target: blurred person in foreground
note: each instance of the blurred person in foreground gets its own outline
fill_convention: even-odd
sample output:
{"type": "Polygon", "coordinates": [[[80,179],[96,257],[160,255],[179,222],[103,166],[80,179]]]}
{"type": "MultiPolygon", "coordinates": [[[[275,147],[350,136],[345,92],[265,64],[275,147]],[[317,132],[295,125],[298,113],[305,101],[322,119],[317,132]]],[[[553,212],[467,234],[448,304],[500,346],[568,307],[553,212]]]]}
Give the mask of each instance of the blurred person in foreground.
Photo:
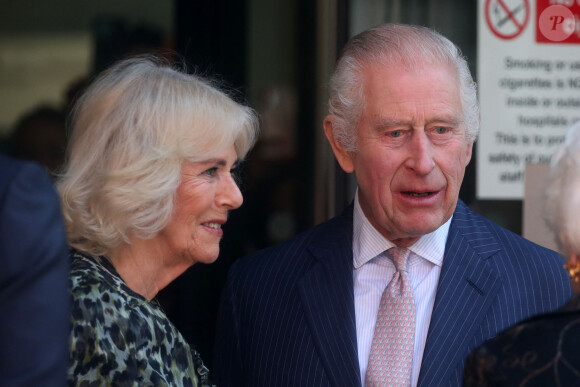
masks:
{"type": "Polygon", "coordinates": [[[580,207],[580,121],[568,130],[565,140],[555,152],[552,158],[545,189],[545,217],[548,224],[554,232],[559,249],[566,258],[566,268],[569,273],[574,295],[565,305],[553,312],[537,315],[507,329],[485,343],[469,355],[466,362],[464,382],[464,386],[580,386],[580,207]]]}
{"type": "Polygon", "coordinates": [[[329,115],[324,119],[324,130],[342,170],[355,174],[359,186],[353,203],[344,213],[282,244],[238,260],[231,268],[218,319],[215,376],[219,386],[310,386],[461,385],[465,358],[470,350],[499,331],[531,315],[560,306],[572,295],[559,254],[534,244],[472,212],[457,196],[479,127],[477,91],[466,62],[454,44],[436,32],[420,26],[384,24],[353,37],[345,48],[330,81],[329,115]]]}
{"type": "Polygon", "coordinates": [[[227,222],[228,212],[242,205],[242,197],[233,175],[237,165],[254,143],[257,132],[257,120],[252,110],[237,103],[206,80],[174,69],[154,58],[138,58],[122,61],[107,70],[88,87],[73,110],[72,131],[65,170],[58,183],[71,250],[71,274],[73,303],[70,363],[68,385],[147,385],[204,386],[208,384],[208,373],[196,350],[192,349],[165,315],[155,297],[159,291],[195,263],[213,263],[218,257],[223,224],[227,222]]]}
{"type": "Polygon", "coordinates": [[[17,160],[0,155],[0,386],[55,386],[61,386],[65,384],[68,361],[68,338],[70,330],[70,302],[68,280],[69,265],[67,241],[58,197],[50,177],[43,167],[34,162],[17,160]]]}

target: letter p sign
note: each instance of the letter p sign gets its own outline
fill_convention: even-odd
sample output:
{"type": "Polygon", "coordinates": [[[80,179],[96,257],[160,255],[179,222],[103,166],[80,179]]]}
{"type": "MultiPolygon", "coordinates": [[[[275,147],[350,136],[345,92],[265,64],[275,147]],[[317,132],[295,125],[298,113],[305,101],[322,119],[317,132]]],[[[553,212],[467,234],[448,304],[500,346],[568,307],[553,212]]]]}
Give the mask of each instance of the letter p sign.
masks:
{"type": "Polygon", "coordinates": [[[538,25],[540,33],[550,42],[559,42],[568,38],[574,31],[574,29],[569,28],[570,22],[575,23],[574,15],[570,9],[565,6],[559,5],[552,5],[543,10],[538,19],[538,25]]]}
{"type": "Polygon", "coordinates": [[[564,17],[562,16],[550,16],[549,19],[550,21],[554,21],[553,22],[551,30],[554,31],[555,31],[557,26],[561,24],[564,20],[564,17]]]}

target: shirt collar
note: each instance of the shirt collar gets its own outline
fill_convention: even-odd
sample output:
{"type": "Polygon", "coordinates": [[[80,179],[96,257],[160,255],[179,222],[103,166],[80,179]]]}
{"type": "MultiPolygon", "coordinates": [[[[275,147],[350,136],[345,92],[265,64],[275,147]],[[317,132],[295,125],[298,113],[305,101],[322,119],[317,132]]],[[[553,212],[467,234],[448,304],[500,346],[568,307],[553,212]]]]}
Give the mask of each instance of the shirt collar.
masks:
{"type": "MultiPolygon", "coordinates": [[[[374,228],[363,212],[358,199],[358,189],[357,189],[354,202],[353,219],[353,260],[354,268],[357,269],[372,259],[391,247],[395,247],[394,243],[385,238],[379,231],[374,228]]],[[[450,219],[434,231],[421,237],[416,243],[409,247],[412,252],[417,255],[424,258],[438,266],[442,265],[445,246],[452,217],[450,219]]]]}

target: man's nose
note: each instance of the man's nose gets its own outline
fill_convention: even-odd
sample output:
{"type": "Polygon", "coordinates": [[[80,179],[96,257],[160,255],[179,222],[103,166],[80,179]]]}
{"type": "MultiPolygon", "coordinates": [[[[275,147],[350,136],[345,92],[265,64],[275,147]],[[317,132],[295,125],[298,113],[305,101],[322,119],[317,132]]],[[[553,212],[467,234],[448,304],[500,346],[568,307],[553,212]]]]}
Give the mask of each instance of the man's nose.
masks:
{"type": "Polygon", "coordinates": [[[425,132],[422,131],[413,133],[411,140],[408,144],[409,148],[409,156],[406,165],[420,175],[425,175],[429,173],[434,169],[435,165],[433,157],[433,146],[425,132]]]}

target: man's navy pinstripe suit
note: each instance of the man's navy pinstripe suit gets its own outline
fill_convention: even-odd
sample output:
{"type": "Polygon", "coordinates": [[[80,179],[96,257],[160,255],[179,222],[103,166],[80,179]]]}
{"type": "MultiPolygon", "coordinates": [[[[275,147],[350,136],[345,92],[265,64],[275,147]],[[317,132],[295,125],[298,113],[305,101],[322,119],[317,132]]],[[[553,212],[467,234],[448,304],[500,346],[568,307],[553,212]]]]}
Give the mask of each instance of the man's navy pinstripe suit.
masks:
{"type": "MultiPolygon", "coordinates": [[[[352,206],[341,215],[284,243],[240,259],[232,268],[223,296],[217,329],[216,357],[214,363],[214,378],[219,386],[360,386],[353,292],[352,206]]],[[[463,202],[459,201],[451,223],[419,380],[421,386],[460,386],[462,380],[464,359],[472,349],[504,328],[534,314],[556,308],[571,296],[570,284],[559,256],[508,231],[469,210],[463,202]]]]}

